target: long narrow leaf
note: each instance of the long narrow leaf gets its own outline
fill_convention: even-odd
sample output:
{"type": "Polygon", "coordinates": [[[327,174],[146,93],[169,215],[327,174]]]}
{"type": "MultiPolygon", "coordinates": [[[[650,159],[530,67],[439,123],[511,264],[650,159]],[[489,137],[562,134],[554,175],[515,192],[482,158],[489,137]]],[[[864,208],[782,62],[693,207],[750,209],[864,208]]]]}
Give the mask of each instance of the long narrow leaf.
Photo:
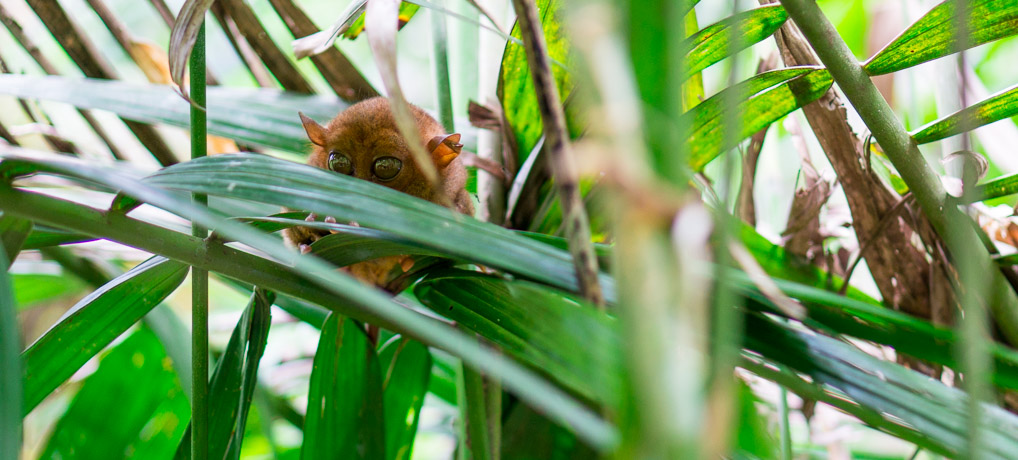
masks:
{"type": "Polygon", "coordinates": [[[410,460],[421,410],[428,388],[432,366],[432,359],[427,347],[419,342],[396,336],[381,348],[378,355],[382,379],[385,435],[386,447],[386,458],[392,460],[410,460]]]}
{"type": "Polygon", "coordinates": [[[181,94],[186,98],[188,91],[185,87],[185,74],[190,56],[204,21],[205,15],[215,0],[187,0],[181,8],[171,31],[168,56],[171,77],[181,94]]]}
{"type": "Polygon", "coordinates": [[[352,319],[333,314],[327,319],[322,331],[312,371],[301,458],[308,459],[340,458],[351,459],[385,459],[385,430],[383,424],[383,406],[382,383],[377,356],[366,336],[352,319]]]}
{"type": "MultiPolygon", "coordinates": [[[[217,363],[209,384],[209,459],[239,459],[247,417],[257,380],[258,365],[264,351],[270,323],[270,307],[274,299],[274,295],[260,289],[256,289],[238,324],[234,329],[227,347],[217,363]]],[[[191,426],[177,449],[176,459],[190,458],[191,426]]]]}
{"type": "Polygon", "coordinates": [[[967,10],[964,14],[967,21],[969,35],[967,45],[972,47],[1018,33],[1018,3],[1014,0],[967,0],[963,1],[947,0],[937,5],[884,48],[875,54],[864,66],[867,73],[874,75],[890,73],[957,52],[955,28],[955,9],[958,4],[965,5],[967,10]]]}
{"type": "Polygon", "coordinates": [[[980,102],[941,119],[930,123],[918,129],[911,134],[917,144],[923,144],[947,138],[978,127],[1011,117],[1018,113],[1018,85],[1002,91],[980,102]],[[964,120],[965,126],[961,125],[964,120]]]}
{"type": "Polygon", "coordinates": [[[9,277],[7,257],[4,248],[0,245],[0,457],[15,459],[19,457],[21,448],[22,388],[21,374],[22,364],[20,357],[20,333],[16,313],[16,307],[9,277]]]}
{"type": "MultiPolygon", "coordinates": [[[[178,190],[245,199],[305,210],[347,221],[355,221],[365,227],[379,229],[449,255],[503,269],[572,290],[578,289],[570,257],[566,252],[515,234],[503,228],[455,213],[445,208],[369,182],[357,180],[323,170],[267,157],[241,154],[216,156],[180,164],[161,171],[146,179],[148,183],[178,190]]],[[[602,274],[600,282],[610,303],[615,297],[614,284],[609,276],[602,274]]]]}
{"type": "Polygon", "coordinates": [[[684,78],[688,78],[715,63],[772,35],[787,19],[787,14],[781,5],[775,4],[760,7],[734,15],[703,29],[692,36],[683,43],[685,55],[684,78]],[[730,38],[737,34],[739,49],[732,48],[731,44],[735,43],[730,38]]]}
{"type": "Polygon", "coordinates": [[[829,73],[823,69],[810,67],[796,67],[759,74],[733,87],[721,91],[683,115],[684,121],[680,121],[680,126],[688,126],[691,131],[678,137],[687,140],[690,146],[690,168],[699,171],[722,152],[734,146],[742,140],[796,109],[816,100],[826,92],[833,82],[829,73]],[[723,125],[733,118],[737,118],[739,130],[735,136],[723,136],[723,125]],[[730,108],[725,102],[734,97],[740,102],[730,108]]]}
{"type": "Polygon", "coordinates": [[[70,309],[58,322],[23,353],[24,367],[24,398],[23,413],[27,414],[47,395],[74,373],[87,361],[136,322],[177,288],[187,275],[187,265],[160,257],[155,257],[143,263],[94,292],[70,309]]]}

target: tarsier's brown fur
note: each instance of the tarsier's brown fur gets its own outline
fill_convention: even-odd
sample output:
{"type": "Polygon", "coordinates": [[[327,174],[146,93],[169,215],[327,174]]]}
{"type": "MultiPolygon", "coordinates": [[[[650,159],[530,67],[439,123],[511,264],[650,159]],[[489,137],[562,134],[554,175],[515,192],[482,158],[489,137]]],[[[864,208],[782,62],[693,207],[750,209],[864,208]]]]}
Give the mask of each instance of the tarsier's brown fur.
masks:
{"type": "MultiPolygon", "coordinates": [[[[330,152],[341,152],[350,158],[353,168],[351,176],[376,183],[436,203],[448,203],[456,211],[469,215],[473,214],[472,200],[465,188],[467,172],[458,155],[462,146],[458,144],[459,135],[448,135],[440,124],[423,110],[411,105],[411,111],[417,126],[419,137],[424,143],[439,174],[442,195],[438,194],[416,164],[406,142],[399,132],[386,98],[376,97],[358,103],[343,111],[326,125],[322,126],[301,114],[305,129],[312,143],[312,151],[307,164],[328,170],[330,152]],[[372,166],[378,157],[391,156],[403,162],[400,171],[392,180],[383,181],[373,175],[372,166]]],[[[382,286],[397,264],[405,270],[408,266],[407,260],[401,256],[378,259],[353,265],[348,269],[353,275],[366,282],[382,286]]],[[[330,233],[305,227],[293,227],[285,231],[286,239],[295,246],[308,245],[330,233]]]]}

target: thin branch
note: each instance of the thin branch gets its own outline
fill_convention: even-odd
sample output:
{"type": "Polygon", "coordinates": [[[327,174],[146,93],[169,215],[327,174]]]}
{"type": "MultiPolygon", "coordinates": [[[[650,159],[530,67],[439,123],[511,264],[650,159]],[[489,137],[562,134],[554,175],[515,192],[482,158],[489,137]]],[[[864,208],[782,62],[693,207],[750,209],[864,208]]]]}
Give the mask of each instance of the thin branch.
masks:
{"type": "Polygon", "coordinates": [[[955,258],[968,257],[973,268],[991,277],[992,290],[987,297],[979,298],[979,303],[989,307],[997,320],[1002,332],[1011,344],[1018,343],[1018,298],[992,261],[988,252],[971,225],[954,225],[968,219],[948,199],[939,178],[926,162],[912,139],[834,27],[824,15],[814,0],[781,0],[783,4],[835,81],[855,108],[909,188],[933,227],[944,239],[955,258]]]}
{"type": "Polygon", "coordinates": [[[581,294],[588,300],[603,308],[604,300],[598,280],[598,262],[594,254],[589,224],[578,185],[578,172],[570,147],[564,113],[551,68],[551,64],[537,9],[532,0],[512,0],[522,36],[544,126],[547,152],[562,206],[564,231],[569,243],[569,249],[572,254],[581,294]]]}

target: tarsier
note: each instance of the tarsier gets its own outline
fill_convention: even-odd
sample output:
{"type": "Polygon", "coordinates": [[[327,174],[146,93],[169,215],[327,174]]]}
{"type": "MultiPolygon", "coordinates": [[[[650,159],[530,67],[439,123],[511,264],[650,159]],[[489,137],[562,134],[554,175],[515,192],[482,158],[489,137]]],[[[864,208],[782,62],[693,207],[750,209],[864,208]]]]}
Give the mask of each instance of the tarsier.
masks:
{"type": "MultiPolygon", "coordinates": [[[[386,98],[378,97],[357,103],[339,114],[324,127],[301,113],[300,117],[312,145],[312,151],[308,161],[309,165],[376,183],[432,202],[448,205],[460,213],[473,215],[473,202],[465,187],[467,172],[459,156],[462,147],[459,134],[447,134],[441,125],[423,110],[415,106],[410,107],[420,136],[437,170],[441,186],[437,192],[414,161],[407,143],[400,134],[386,98]]],[[[360,280],[383,288],[397,268],[405,272],[414,265],[411,259],[401,256],[381,258],[352,265],[347,270],[360,280]]],[[[311,244],[330,232],[304,227],[293,227],[285,231],[286,240],[306,253],[311,244]]]]}

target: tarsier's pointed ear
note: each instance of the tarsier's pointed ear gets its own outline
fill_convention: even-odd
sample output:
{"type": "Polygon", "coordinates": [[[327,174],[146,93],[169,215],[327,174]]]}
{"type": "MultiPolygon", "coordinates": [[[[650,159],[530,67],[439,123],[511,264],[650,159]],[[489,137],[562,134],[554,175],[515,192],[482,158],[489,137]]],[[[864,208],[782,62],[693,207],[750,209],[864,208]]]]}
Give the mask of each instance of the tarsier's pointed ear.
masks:
{"type": "Polygon", "coordinates": [[[455,132],[454,134],[434,136],[428,143],[427,147],[430,152],[437,167],[444,168],[456,158],[461,152],[463,145],[459,143],[461,135],[455,132]]]}
{"type": "Polygon", "coordinates": [[[325,142],[325,136],[324,134],[325,128],[301,112],[298,112],[304,128],[311,142],[319,146],[324,146],[325,142]]]}

